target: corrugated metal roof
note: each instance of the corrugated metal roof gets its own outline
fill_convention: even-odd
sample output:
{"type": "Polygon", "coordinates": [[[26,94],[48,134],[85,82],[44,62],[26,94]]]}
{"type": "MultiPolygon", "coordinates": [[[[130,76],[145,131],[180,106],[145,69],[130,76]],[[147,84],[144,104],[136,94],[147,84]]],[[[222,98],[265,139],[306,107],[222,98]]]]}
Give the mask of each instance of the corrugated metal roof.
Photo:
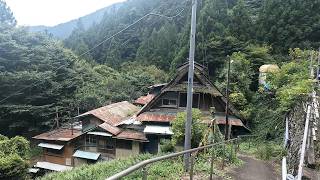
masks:
{"type": "Polygon", "coordinates": [[[43,133],[33,137],[34,139],[45,140],[63,141],[69,141],[81,135],[82,134],[81,130],[76,129],[70,130],[72,129],[68,129],[60,128],[55,130],[43,133]]]}
{"type": "Polygon", "coordinates": [[[84,159],[97,160],[101,154],[99,153],[88,152],[79,150],[77,150],[73,155],[73,157],[83,158],[84,159]]]}
{"type": "Polygon", "coordinates": [[[148,111],[150,112],[145,112],[136,117],[137,120],[140,121],[158,122],[170,122],[175,119],[176,115],[176,113],[172,112],[164,112],[166,111],[160,112],[152,112],[148,111]]]}
{"type": "Polygon", "coordinates": [[[111,125],[105,122],[105,123],[100,124],[99,127],[107,131],[108,132],[113,133],[111,134],[116,135],[120,133],[121,131],[121,129],[117,127],[111,125]]]}
{"type": "MultiPolygon", "coordinates": [[[[229,123],[234,126],[241,126],[245,127],[244,125],[240,119],[234,116],[229,115],[228,120],[229,118],[229,123]]],[[[225,115],[221,114],[216,114],[215,117],[215,123],[218,124],[226,124],[226,119],[225,115]]]]}
{"type": "Polygon", "coordinates": [[[63,145],[54,144],[46,143],[41,143],[37,145],[40,147],[52,149],[60,150],[65,146],[63,145]]]}
{"type": "Polygon", "coordinates": [[[114,138],[119,139],[131,140],[135,141],[148,142],[148,140],[145,135],[144,133],[136,131],[130,130],[125,130],[121,132],[121,133],[114,137],[114,138]]]}
{"type": "Polygon", "coordinates": [[[135,100],[134,102],[135,104],[144,105],[150,102],[155,96],[154,94],[149,94],[146,96],[142,96],[135,100]]]}
{"type": "Polygon", "coordinates": [[[121,102],[115,103],[89,111],[78,116],[76,117],[81,117],[89,115],[92,115],[100,119],[105,122],[107,122],[111,125],[115,126],[117,124],[122,123],[120,122],[131,116],[139,110],[140,109],[136,106],[132,104],[127,101],[123,101],[121,102]]]}
{"type": "Polygon", "coordinates": [[[173,133],[170,126],[162,126],[150,125],[146,125],[146,127],[144,129],[144,133],[149,134],[158,134],[169,135],[173,135],[173,133]]]}
{"type": "Polygon", "coordinates": [[[61,171],[59,172],[63,171],[70,170],[72,169],[72,167],[58,164],[48,162],[44,162],[45,161],[41,162],[37,162],[35,166],[36,167],[44,169],[52,170],[53,171],[61,171]]]}
{"type": "Polygon", "coordinates": [[[111,137],[112,135],[112,134],[104,132],[89,132],[86,134],[96,135],[100,136],[111,137]]]}

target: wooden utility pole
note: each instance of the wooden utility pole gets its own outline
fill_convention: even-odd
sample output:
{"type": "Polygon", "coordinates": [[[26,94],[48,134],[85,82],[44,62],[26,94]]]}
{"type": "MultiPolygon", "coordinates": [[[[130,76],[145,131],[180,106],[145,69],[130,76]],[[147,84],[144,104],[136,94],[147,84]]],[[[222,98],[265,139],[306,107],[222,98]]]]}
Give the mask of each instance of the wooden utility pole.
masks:
{"type": "Polygon", "coordinates": [[[58,108],[56,106],[56,118],[55,118],[57,130],[59,127],[59,119],[58,108]]]}
{"type": "Polygon", "coordinates": [[[230,138],[230,134],[231,128],[229,128],[229,115],[228,117],[229,111],[229,87],[230,81],[229,83],[230,79],[229,77],[230,75],[230,68],[231,62],[229,56],[228,58],[228,66],[227,77],[226,94],[226,99],[225,116],[225,140],[228,140],[230,138]]]}
{"type": "MultiPolygon", "coordinates": [[[[188,80],[187,101],[187,117],[185,125],[185,135],[184,150],[192,149],[191,148],[191,135],[192,115],[192,108],[193,88],[194,67],[195,46],[196,25],[196,18],[197,4],[197,0],[192,0],[192,8],[191,25],[190,42],[189,59],[188,80]]],[[[190,163],[190,153],[186,153],[185,155],[184,153],[184,159],[185,171],[189,171],[190,163]]]]}

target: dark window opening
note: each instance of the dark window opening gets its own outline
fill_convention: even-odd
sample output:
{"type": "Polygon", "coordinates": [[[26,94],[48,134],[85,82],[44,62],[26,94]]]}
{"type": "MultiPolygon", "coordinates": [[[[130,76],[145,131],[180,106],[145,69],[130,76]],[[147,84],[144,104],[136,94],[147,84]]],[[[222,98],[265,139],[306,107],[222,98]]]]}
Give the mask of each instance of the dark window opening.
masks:
{"type": "Polygon", "coordinates": [[[86,144],[91,145],[96,145],[97,144],[97,140],[96,136],[91,135],[87,135],[86,138],[86,144]]]}
{"type": "Polygon", "coordinates": [[[177,105],[177,101],[173,99],[162,99],[162,105],[165,106],[176,106],[177,105]]]}
{"type": "Polygon", "coordinates": [[[132,141],[122,140],[117,140],[116,145],[117,143],[117,148],[126,149],[131,150],[132,148],[132,141]]]}
{"type": "MultiPolygon", "coordinates": [[[[186,107],[187,105],[187,93],[180,93],[179,107],[186,107]]],[[[195,108],[199,108],[199,103],[200,97],[199,99],[200,94],[193,94],[193,98],[192,107],[195,108]]]]}
{"type": "Polygon", "coordinates": [[[46,148],[48,149],[46,149],[48,154],[57,155],[61,155],[63,152],[61,148],[61,150],[46,148]]]}

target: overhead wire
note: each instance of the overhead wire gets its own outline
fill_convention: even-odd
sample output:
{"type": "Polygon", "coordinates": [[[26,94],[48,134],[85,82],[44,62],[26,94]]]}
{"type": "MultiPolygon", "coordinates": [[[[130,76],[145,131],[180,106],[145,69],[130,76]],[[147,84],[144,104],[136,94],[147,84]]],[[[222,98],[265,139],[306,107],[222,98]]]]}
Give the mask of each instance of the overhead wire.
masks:
{"type": "MultiPolygon", "coordinates": [[[[145,18],[152,15],[166,18],[171,20],[172,19],[180,15],[184,10],[183,8],[180,12],[173,16],[168,16],[156,13],[153,13],[153,11],[160,7],[156,7],[149,13],[143,16],[129,25],[124,28],[116,33],[106,38],[102,41],[97,44],[93,47],[91,48],[87,51],[79,55],[78,58],[79,58],[87,54],[104,43],[105,42],[113,38],[131,27],[138,23],[145,18]]],[[[33,83],[23,88],[22,88],[8,96],[0,100],[0,104],[1,103],[10,98],[27,89],[31,87],[39,85],[45,82],[36,82],[38,83],[33,83]]],[[[58,67],[58,68],[53,71],[54,72],[55,72],[71,64],[65,64],[58,67]]]]}

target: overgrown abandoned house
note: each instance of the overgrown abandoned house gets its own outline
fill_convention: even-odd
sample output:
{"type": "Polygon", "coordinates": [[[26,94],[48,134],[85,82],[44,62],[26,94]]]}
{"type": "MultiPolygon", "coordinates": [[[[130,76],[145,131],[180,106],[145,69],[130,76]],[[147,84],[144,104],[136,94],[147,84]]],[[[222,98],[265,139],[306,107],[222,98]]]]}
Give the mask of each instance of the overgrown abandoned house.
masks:
{"type": "MultiPolygon", "coordinates": [[[[177,72],[176,75],[169,83],[152,86],[148,95],[140,98],[138,100],[144,99],[142,100],[148,101],[136,115],[135,119],[140,122],[144,128],[144,132],[149,142],[145,144],[144,150],[148,152],[155,153],[159,151],[160,139],[170,137],[173,133],[170,127],[170,123],[176,118],[177,113],[186,111],[187,101],[188,67],[188,63],[185,63],[177,68],[177,72]],[[148,102],[150,96],[154,97],[148,102]]],[[[226,99],[213,83],[209,79],[207,73],[207,69],[203,66],[195,62],[194,71],[193,100],[192,105],[193,108],[198,108],[202,113],[202,119],[203,123],[210,124],[212,120],[222,128],[224,128],[225,123],[225,115],[226,99]]],[[[230,104],[229,109],[230,116],[228,121],[232,126],[232,132],[234,136],[241,132],[248,130],[242,122],[236,109],[230,104]]],[[[138,104],[137,101],[134,103],[138,104]]]]}
{"type": "MultiPolygon", "coordinates": [[[[41,142],[39,146],[43,147],[43,162],[38,162],[37,167],[52,170],[48,168],[49,163],[55,164],[63,166],[67,169],[71,166],[77,166],[84,163],[92,163],[101,160],[107,160],[124,157],[137,154],[144,152],[155,153],[159,152],[160,144],[160,140],[164,138],[170,138],[173,134],[170,123],[175,119],[177,113],[185,111],[187,103],[188,64],[186,63],[177,68],[177,75],[168,83],[151,86],[148,95],[139,98],[133,103],[144,106],[140,109],[134,105],[126,101],[112,104],[89,111],[76,117],[81,122],[81,126],[78,126],[72,129],[60,129],[38,135],[33,137],[41,142]]],[[[225,108],[226,100],[222,94],[210,81],[205,67],[195,63],[194,76],[193,99],[193,108],[198,108],[202,113],[202,122],[208,124],[212,122],[218,124],[222,129],[225,124],[225,108]]],[[[235,108],[230,104],[230,123],[232,126],[232,133],[235,135],[242,131],[247,131],[235,108]]]]}

